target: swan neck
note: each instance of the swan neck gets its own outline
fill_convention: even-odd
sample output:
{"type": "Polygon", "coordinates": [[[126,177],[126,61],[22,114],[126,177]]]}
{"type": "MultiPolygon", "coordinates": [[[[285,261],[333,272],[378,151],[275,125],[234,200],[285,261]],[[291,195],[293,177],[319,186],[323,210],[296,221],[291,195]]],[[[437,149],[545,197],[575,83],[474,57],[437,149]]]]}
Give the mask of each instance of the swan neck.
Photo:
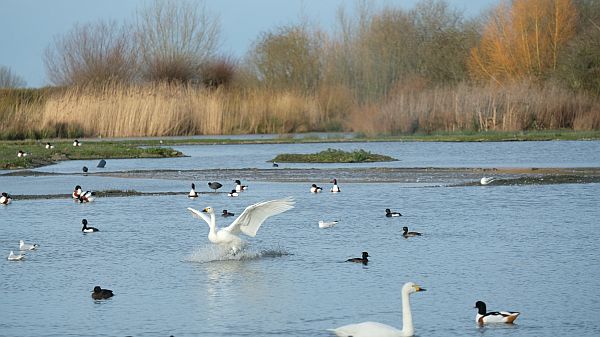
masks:
{"type": "Polygon", "coordinates": [[[402,331],[404,336],[411,336],[414,334],[414,330],[411,311],[409,297],[409,293],[406,291],[402,291],[402,306],[403,320],[403,324],[402,331]]]}

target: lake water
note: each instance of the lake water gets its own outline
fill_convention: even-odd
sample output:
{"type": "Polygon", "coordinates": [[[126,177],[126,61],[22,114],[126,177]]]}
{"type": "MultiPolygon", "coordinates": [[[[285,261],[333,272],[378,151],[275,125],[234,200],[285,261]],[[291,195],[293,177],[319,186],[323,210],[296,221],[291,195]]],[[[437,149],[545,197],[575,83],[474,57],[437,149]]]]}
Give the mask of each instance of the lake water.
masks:
{"type": "MultiPolygon", "coordinates": [[[[309,194],[308,189],[313,181],[328,190],[330,177],[315,176],[312,181],[242,181],[251,187],[235,199],[223,193],[208,193],[205,181],[195,181],[203,193],[196,201],[180,195],[99,198],[90,204],[77,204],[68,199],[17,200],[0,208],[0,271],[0,336],[330,336],[326,329],[363,321],[376,321],[402,328],[400,289],[404,282],[414,281],[428,290],[410,297],[416,336],[600,336],[600,242],[597,235],[600,216],[600,184],[447,187],[397,183],[344,182],[345,176],[338,177],[342,193],[309,194]],[[188,213],[185,207],[225,209],[238,214],[251,203],[293,195],[297,207],[267,220],[242,254],[230,259],[207,241],[208,226],[188,213]],[[476,300],[486,301],[489,310],[521,311],[515,325],[479,327],[474,323],[476,300]],[[18,240],[40,243],[38,251],[28,252],[23,262],[6,261],[9,250],[18,250],[18,240]],[[115,296],[107,301],[93,301],[89,295],[96,284],[114,290],[115,296]],[[371,256],[368,266],[342,262],[367,250],[371,256]],[[402,226],[424,233],[421,237],[405,239],[400,235],[402,226]],[[81,218],[102,231],[91,234],[81,234],[81,218]],[[318,220],[340,220],[336,228],[318,229],[318,220]],[[385,207],[402,212],[402,218],[385,218],[385,207]]],[[[169,169],[270,168],[266,161],[283,152],[313,152],[330,147],[349,149],[361,148],[401,159],[397,162],[360,165],[364,167],[600,167],[600,142],[450,143],[378,143],[196,146],[176,147],[190,157],[173,159],[109,160],[105,171],[169,169]]],[[[88,189],[135,189],[141,191],[188,191],[190,180],[169,179],[133,179],[78,175],[83,164],[93,167],[96,161],[74,161],[37,169],[66,174],[36,177],[0,176],[0,189],[15,195],[42,194],[69,194],[77,183],[88,189]]],[[[338,165],[281,165],[285,167],[306,168],[354,167],[358,164],[338,165]]],[[[222,177],[223,189],[231,188],[234,177],[222,177]]],[[[218,224],[227,225],[232,221],[217,217],[218,224]]]]}

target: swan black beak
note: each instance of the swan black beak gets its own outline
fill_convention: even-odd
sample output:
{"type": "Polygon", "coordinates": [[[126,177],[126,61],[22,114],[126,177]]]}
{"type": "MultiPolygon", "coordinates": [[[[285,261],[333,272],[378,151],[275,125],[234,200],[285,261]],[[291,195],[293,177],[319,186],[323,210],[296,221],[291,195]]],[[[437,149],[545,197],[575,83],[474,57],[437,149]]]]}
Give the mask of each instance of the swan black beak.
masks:
{"type": "Polygon", "coordinates": [[[206,213],[207,211],[206,207],[205,209],[201,210],[203,211],[200,211],[206,213]]]}

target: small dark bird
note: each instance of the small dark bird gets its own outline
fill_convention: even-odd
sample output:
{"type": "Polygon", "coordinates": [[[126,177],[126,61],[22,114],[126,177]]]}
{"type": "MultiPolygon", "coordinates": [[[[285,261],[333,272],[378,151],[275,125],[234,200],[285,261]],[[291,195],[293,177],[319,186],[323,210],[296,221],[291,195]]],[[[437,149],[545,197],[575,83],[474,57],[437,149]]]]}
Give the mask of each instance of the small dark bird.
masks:
{"type": "Polygon", "coordinates": [[[87,166],[83,166],[82,170],[85,174],[86,172],[87,174],[88,170],[87,166]]]}
{"type": "Polygon", "coordinates": [[[385,209],[386,217],[397,217],[402,216],[402,214],[398,212],[393,212],[389,209],[385,209]]]}
{"type": "Polygon", "coordinates": [[[85,233],[87,233],[98,232],[99,230],[97,228],[93,227],[89,227],[87,226],[88,222],[86,219],[83,219],[82,222],[83,226],[81,231],[85,233]]]}
{"type": "Polygon", "coordinates": [[[362,258],[352,258],[345,261],[348,262],[362,263],[366,265],[368,263],[368,259],[369,255],[368,252],[362,252],[362,258]]]}
{"type": "Polygon", "coordinates": [[[98,168],[104,168],[106,164],[106,161],[103,159],[101,159],[97,165],[98,168]]]}
{"type": "Polygon", "coordinates": [[[107,299],[113,296],[114,295],[112,290],[107,289],[103,289],[99,286],[95,286],[93,292],[91,296],[95,300],[107,299]]]}
{"type": "Polygon", "coordinates": [[[223,185],[221,183],[217,182],[208,182],[208,184],[209,188],[213,189],[216,193],[217,189],[218,189],[222,187],[223,185]]]}
{"type": "Polygon", "coordinates": [[[225,217],[234,216],[234,213],[231,213],[226,210],[223,210],[222,212],[222,216],[225,217]]]}
{"type": "Polygon", "coordinates": [[[420,236],[422,235],[422,233],[416,232],[410,232],[408,231],[408,227],[404,226],[406,227],[403,227],[403,234],[402,234],[405,238],[409,237],[420,236]]]}
{"type": "Polygon", "coordinates": [[[275,167],[279,167],[279,165],[275,162],[273,162],[272,166],[275,167]]]}

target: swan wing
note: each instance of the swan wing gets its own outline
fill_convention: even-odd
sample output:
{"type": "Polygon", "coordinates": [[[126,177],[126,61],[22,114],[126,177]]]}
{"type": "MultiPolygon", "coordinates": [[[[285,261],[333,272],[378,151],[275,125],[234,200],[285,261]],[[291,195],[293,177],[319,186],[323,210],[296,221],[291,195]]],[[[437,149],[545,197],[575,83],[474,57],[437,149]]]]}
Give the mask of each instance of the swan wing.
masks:
{"type": "Polygon", "coordinates": [[[284,212],[294,207],[294,201],[292,197],[286,197],[286,198],[262,202],[261,202],[248,206],[236,220],[230,225],[224,229],[233,234],[237,234],[241,232],[246,235],[254,237],[262,224],[267,218],[284,212]]]}
{"type": "Polygon", "coordinates": [[[208,224],[210,225],[210,217],[204,213],[193,208],[188,207],[187,210],[188,210],[193,213],[191,214],[195,217],[199,218],[203,220],[208,224]]]}

